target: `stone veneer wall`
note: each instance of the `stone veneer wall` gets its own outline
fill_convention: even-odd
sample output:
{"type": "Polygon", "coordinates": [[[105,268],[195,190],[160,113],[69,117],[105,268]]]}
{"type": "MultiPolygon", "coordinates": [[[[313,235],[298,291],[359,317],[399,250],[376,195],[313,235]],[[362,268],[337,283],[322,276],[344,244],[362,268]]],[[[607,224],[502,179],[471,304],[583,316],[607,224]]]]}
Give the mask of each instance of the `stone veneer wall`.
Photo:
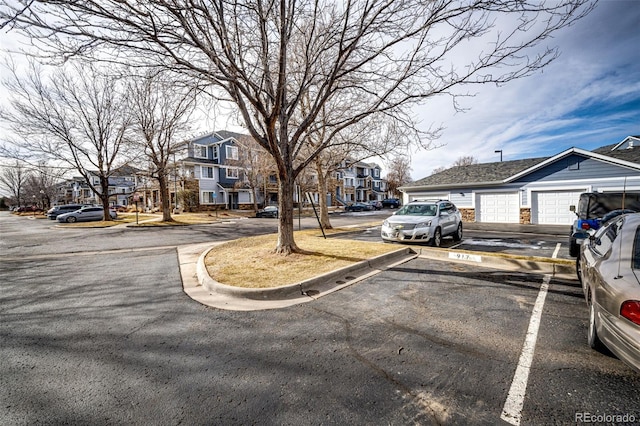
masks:
{"type": "Polygon", "coordinates": [[[475,222],[475,209],[465,208],[459,208],[460,211],[462,215],[462,221],[465,222],[475,222]]]}
{"type": "Polygon", "coordinates": [[[520,208],[520,224],[531,224],[531,209],[529,208],[520,208]]]}

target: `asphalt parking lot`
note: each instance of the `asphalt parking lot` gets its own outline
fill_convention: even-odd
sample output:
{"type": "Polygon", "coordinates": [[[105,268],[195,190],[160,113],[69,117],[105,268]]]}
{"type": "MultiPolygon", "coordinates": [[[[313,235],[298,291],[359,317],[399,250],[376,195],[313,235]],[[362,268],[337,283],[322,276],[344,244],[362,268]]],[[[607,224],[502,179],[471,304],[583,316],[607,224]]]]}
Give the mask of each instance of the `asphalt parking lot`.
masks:
{"type": "MultiPolygon", "coordinates": [[[[587,415],[640,417],[637,398],[640,376],[614,357],[591,350],[586,344],[587,310],[577,281],[548,278],[541,274],[456,263],[418,257],[314,301],[281,309],[237,312],[205,307],[183,293],[176,250],[183,245],[237,237],[236,222],[175,229],[129,229],[61,230],[41,221],[29,222],[1,217],[0,284],[0,424],[309,424],[465,424],[576,424],[587,415]],[[539,319],[532,352],[530,339],[532,318],[539,319]]],[[[268,218],[244,223],[243,233],[267,232],[268,218]]]]}
{"type": "MultiPolygon", "coordinates": [[[[463,240],[455,243],[452,238],[443,238],[442,248],[455,250],[537,257],[571,260],[576,259],[569,255],[568,244],[569,226],[503,225],[498,230],[495,224],[491,225],[475,223],[464,223],[465,227],[463,240]]],[[[359,240],[377,242],[381,241],[379,224],[360,232],[345,237],[359,240]]],[[[400,245],[421,248],[429,245],[422,243],[393,243],[400,245]]]]}

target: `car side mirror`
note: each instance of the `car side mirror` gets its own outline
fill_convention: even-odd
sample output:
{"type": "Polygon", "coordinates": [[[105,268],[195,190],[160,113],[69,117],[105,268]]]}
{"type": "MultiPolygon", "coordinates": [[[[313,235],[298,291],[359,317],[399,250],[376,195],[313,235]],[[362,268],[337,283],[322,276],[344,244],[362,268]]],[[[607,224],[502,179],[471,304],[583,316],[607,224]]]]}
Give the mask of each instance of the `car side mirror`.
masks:
{"type": "Polygon", "coordinates": [[[575,213],[576,209],[576,206],[574,205],[570,205],[569,208],[570,211],[575,213]]]}

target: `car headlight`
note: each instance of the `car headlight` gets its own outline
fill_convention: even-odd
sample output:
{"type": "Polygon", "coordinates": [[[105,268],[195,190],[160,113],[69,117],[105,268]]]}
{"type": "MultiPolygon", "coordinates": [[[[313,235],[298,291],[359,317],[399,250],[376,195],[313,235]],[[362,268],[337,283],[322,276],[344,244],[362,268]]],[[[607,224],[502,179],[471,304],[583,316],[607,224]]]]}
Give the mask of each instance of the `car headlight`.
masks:
{"type": "Polygon", "coordinates": [[[419,223],[416,227],[422,228],[426,227],[430,227],[432,223],[432,221],[430,220],[426,222],[419,223]]]}
{"type": "Polygon", "coordinates": [[[388,220],[384,220],[382,224],[384,227],[389,227],[389,223],[388,220]]]}

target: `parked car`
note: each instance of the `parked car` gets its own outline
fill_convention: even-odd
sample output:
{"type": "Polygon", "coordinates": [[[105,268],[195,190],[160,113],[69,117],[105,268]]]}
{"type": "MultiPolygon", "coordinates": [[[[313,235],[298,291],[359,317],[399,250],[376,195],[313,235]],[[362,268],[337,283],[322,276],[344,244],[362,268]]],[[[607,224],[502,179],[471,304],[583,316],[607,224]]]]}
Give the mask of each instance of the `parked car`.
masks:
{"type": "Polygon", "coordinates": [[[47,217],[51,220],[55,220],[58,216],[62,214],[67,213],[78,210],[86,205],[80,204],[67,204],[65,205],[59,205],[53,207],[47,211],[47,217]]]}
{"type": "Polygon", "coordinates": [[[577,270],[587,304],[589,308],[588,343],[593,349],[602,350],[605,346],[621,360],[640,372],[640,214],[634,213],[619,216],[611,220],[590,236],[582,246],[577,262],[577,270]]]}
{"type": "Polygon", "coordinates": [[[384,199],[381,203],[383,208],[399,208],[400,204],[400,200],[396,198],[392,198],[388,199],[384,199]]]}
{"type": "MultiPolygon", "coordinates": [[[[62,223],[66,222],[71,223],[83,221],[100,221],[104,219],[104,211],[102,206],[89,206],[87,207],[83,207],[75,211],[58,215],[57,220],[62,223]]],[[[112,209],[109,209],[111,219],[116,219],[117,215],[116,211],[112,209]]]]}
{"type": "Polygon", "coordinates": [[[409,241],[430,243],[434,246],[439,247],[444,236],[452,236],[455,241],[461,241],[463,233],[461,213],[454,204],[446,200],[434,200],[432,201],[415,201],[405,205],[384,221],[381,228],[381,238],[386,241],[409,241]]]}
{"type": "Polygon", "coordinates": [[[617,210],[630,210],[636,212],[640,212],[640,193],[620,192],[605,192],[601,193],[581,193],[577,207],[570,205],[570,209],[575,213],[577,217],[572,226],[569,241],[569,252],[571,256],[577,257],[580,251],[580,246],[587,237],[589,230],[598,230],[604,221],[603,218],[610,212],[617,210]]]}
{"type": "Polygon", "coordinates": [[[368,204],[366,204],[361,202],[358,202],[347,205],[345,208],[345,212],[354,212],[369,211],[373,209],[373,207],[368,204]]]}
{"type": "Polygon", "coordinates": [[[278,207],[276,206],[267,206],[263,209],[260,209],[256,214],[257,219],[258,218],[278,218],[278,207]]]}
{"type": "Polygon", "coordinates": [[[378,210],[382,209],[382,204],[380,201],[374,200],[372,201],[368,201],[367,204],[369,204],[372,208],[372,210],[378,210]]]}

